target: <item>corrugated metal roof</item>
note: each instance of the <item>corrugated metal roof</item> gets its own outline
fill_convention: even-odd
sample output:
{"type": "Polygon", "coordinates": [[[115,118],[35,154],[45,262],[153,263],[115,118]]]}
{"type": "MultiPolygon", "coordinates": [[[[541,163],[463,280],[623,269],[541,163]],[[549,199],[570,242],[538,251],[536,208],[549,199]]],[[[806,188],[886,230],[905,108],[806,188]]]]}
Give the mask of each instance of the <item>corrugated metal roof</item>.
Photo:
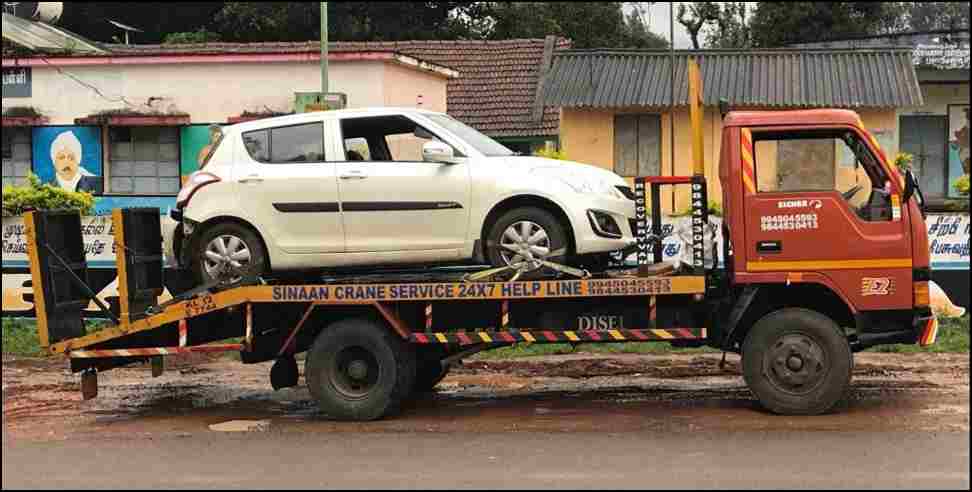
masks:
{"type": "MultiPolygon", "coordinates": [[[[687,105],[687,59],[692,56],[697,60],[702,74],[705,105],[716,106],[720,98],[727,98],[733,107],[788,108],[835,107],[840,108],[881,108],[924,105],[909,49],[828,50],[801,50],[800,49],[750,51],[676,51],[676,106],[687,105]]],[[[672,56],[668,51],[582,50],[567,50],[555,53],[550,71],[546,76],[539,104],[557,107],[667,107],[671,105],[671,84],[672,56]]]]}
{"type": "Polygon", "coordinates": [[[86,39],[42,22],[37,22],[25,19],[3,12],[2,17],[2,33],[4,39],[28,49],[43,52],[54,52],[77,53],[85,52],[98,54],[105,53],[105,51],[86,39]]]}

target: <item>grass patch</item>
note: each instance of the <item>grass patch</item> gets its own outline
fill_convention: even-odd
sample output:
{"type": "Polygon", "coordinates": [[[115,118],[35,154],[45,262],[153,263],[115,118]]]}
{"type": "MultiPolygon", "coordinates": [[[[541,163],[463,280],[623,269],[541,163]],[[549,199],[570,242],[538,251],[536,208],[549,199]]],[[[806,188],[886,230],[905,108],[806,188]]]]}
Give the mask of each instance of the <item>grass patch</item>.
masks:
{"type": "Polygon", "coordinates": [[[970,318],[968,315],[962,318],[941,318],[937,339],[935,343],[928,347],[921,347],[917,345],[885,345],[870,348],[866,352],[890,353],[968,353],[970,349],[970,318]]]}
{"type": "Polygon", "coordinates": [[[45,353],[40,346],[34,321],[9,319],[2,319],[2,353],[4,354],[25,357],[39,357],[45,355],[45,353]]]}

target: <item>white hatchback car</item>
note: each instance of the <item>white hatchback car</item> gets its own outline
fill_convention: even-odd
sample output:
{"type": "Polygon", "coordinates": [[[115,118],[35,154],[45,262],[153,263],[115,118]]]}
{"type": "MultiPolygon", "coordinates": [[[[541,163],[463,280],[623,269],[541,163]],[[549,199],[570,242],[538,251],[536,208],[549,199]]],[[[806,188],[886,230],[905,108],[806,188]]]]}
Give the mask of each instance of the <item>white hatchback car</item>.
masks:
{"type": "Polygon", "coordinates": [[[485,135],[447,115],[423,110],[382,108],[317,112],[266,119],[224,127],[222,136],[201,170],[193,174],[180,194],[171,217],[179,224],[165,240],[168,254],[193,271],[200,282],[239,278],[241,273],[260,275],[364,266],[478,264],[505,265],[539,259],[577,265],[634,248],[635,196],[625,180],[612,172],[589,165],[542,158],[520,156],[485,135]]]}

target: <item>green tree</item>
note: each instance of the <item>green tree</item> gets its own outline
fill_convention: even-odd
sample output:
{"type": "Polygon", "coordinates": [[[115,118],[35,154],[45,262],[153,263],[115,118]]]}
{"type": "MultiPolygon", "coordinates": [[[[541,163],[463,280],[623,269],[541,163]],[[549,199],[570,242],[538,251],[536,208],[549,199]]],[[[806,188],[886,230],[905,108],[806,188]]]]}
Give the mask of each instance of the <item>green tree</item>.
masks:
{"type": "Polygon", "coordinates": [[[668,48],[669,42],[649,30],[640,12],[636,10],[632,10],[626,18],[625,22],[626,32],[625,47],[649,49],[661,49],[668,48]]]}
{"type": "MultiPolygon", "coordinates": [[[[328,38],[335,41],[388,41],[434,39],[458,39],[467,35],[469,17],[457,15],[465,9],[476,13],[468,4],[458,2],[429,1],[425,2],[328,2],[328,38]]],[[[320,39],[320,4],[315,2],[227,2],[215,17],[215,26],[225,40],[243,42],[278,41],[310,41],[320,39]]]]}
{"type": "Polygon", "coordinates": [[[970,15],[970,4],[966,2],[907,2],[907,10],[908,26],[910,30],[916,31],[968,29],[970,25],[969,21],[970,15]]]}
{"type": "Polygon", "coordinates": [[[722,49],[747,49],[752,47],[752,39],[746,2],[722,2],[717,18],[705,29],[707,48],[722,49]]]}
{"type": "Polygon", "coordinates": [[[194,2],[190,4],[177,2],[64,2],[64,10],[59,25],[68,30],[79,34],[95,41],[110,42],[116,37],[124,38],[122,30],[108,23],[109,19],[133,26],[145,32],[131,33],[131,42],[141,44],[156,44],[161,42],[168,33],[191,32],[203,27],[211,27],[214,16],[223,6],[224,2],[194,2]]]}
{"type": "Polygon", "coordinates": [[[173,33],[166,35],[162,42],[164,44],[192,44],[214,42],[221,41],[221,36],[217,33],[208,31],[204,28],[201,28],[192,32],[185,32],[173,33]]]}
{"type": "Polygon", "coordinates": [[[691,38],[694,50],[700,49],[699,36],[703,28],[708,24],[717,20],[720,12],[720,8],[717,2],[690,2],[688,3],[679,3],[677,13],[677,21],[686,28],[691,38]]]}
{"type": "Polygon", "coordinates": [[[782,47],[794,43],[818,41],[829,39],[839,39],[857,36],[883,34],[899,31],[906,27],[906,5],[901,2],[760,2],[755,10],[750,27],[754,46],[762,48],[782,47]]]}
{"type": "Polygon", "coordinates": [[[637,11],[626,17],[623,11],[621,2],[492,2],[485,5],[479,13],[487,18],[482,36],[488,39],[539,38],[549,35],[557,35],[571,39],[573,47],[581,49],[598,48],[659,48],[668,46],[668,42],[648,30],[637,11]]]}

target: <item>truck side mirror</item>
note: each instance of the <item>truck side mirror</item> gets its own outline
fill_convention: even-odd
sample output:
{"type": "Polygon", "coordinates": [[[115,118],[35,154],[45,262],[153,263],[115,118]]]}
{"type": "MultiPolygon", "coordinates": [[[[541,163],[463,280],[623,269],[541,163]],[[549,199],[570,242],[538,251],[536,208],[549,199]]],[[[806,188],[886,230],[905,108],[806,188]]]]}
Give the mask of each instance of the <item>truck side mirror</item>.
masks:
{"type": "Polygon", "coordinates": [[[905,170],[905,187],[904,191],[903,202],[907,202],[911,199],[915,192],[915,188],[916,188],[914,175],[910,169],[905,170]]]}
{"type": "Polygon", "coordinates": [[[724,119],[727,114],[729,113],[730,109],[730,104],[727,98],[719,98],[719,110],[722,118],[724,119]]]}

